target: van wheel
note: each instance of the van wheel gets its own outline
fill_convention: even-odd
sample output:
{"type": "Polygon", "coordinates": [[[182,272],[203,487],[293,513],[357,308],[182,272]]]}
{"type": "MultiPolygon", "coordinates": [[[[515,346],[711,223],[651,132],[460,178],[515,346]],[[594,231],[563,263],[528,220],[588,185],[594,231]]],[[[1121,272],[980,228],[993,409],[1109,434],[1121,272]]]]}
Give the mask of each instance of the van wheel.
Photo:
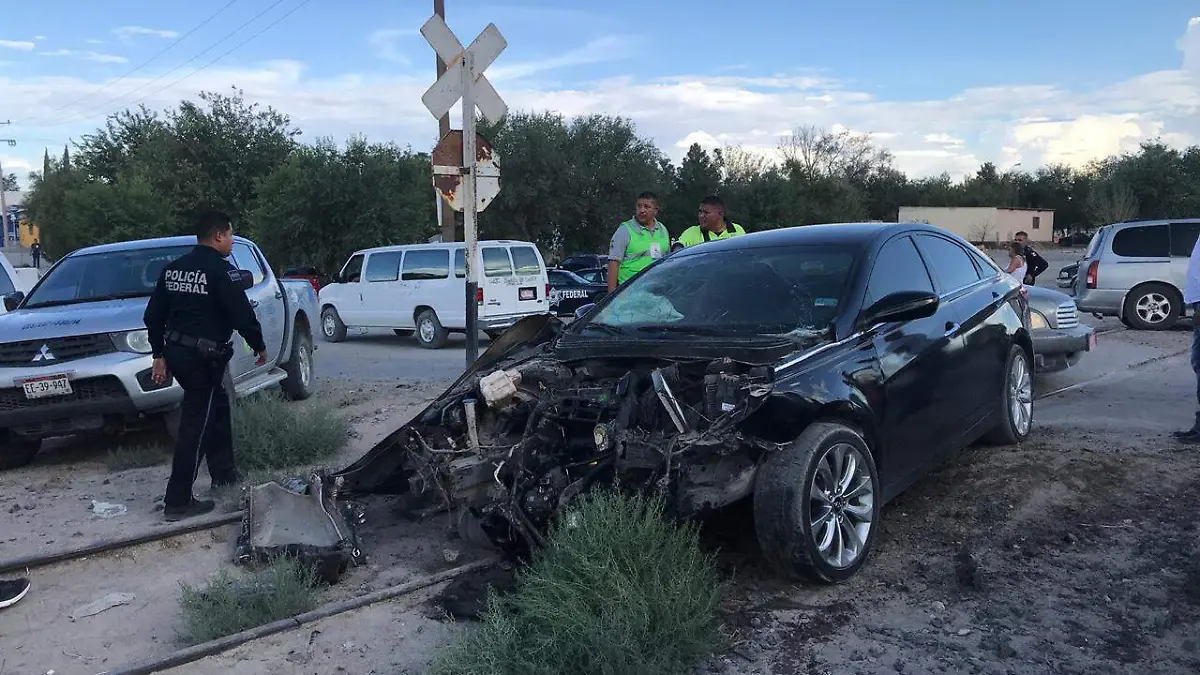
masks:
{"type": "Polygon", "coordinates": [[[448,338],[449,331],[443,327],[435,312],[430,309],[425,309],[418,315],[416,323],[416,335],[418,343],[423,347],[429,349],[439,349],[445,346],[448,338]]]}
{"type": "Polygon", "coordinates": [[[8,438],[0,447],[0,470],[9,470],[23,467],[31,463],[41,446],[41,439],[32,440],[19,438],[10,434],[8,438]]]}
{"type": "Polygon", "coordinates": [[[866,561],[878,533],[881,503],[879,479],[871,451],[861,433],[847,426],[832,422],[818,422],[810,426],[793,442],[775,452],[759,469],[753,495],[754,526],[763,552],[768,561],[785,576],[827,583],[843,582],[853,577],[866,561]]]}
{"type": "Polygon", "coordinates": [[[1126,297],[1123,313],[1133,328],[1140,330],[1165,330],[1171,328],[1178,320],[1182,313],[1182,299],[1175,289],[1160,283],[1149,283],[1133,289],[1126,297]]]}
{"type": "Polygon", "coordinates": [[[335,343],[343,341],[346,336],[346,327],[334,307],[326,307],[321,314],[322,333],[326,341],[335,343]]]}
{"type": "Polygon", "coordinates": [[[307,331],[297,331],[293,341],[290,357],[284,368],[288,376],[282,383],[283,392],[292,400],[303,400],[309,398],[312,393],[312,376],[313,372],[312,347],[312,341],[307,331]]]}

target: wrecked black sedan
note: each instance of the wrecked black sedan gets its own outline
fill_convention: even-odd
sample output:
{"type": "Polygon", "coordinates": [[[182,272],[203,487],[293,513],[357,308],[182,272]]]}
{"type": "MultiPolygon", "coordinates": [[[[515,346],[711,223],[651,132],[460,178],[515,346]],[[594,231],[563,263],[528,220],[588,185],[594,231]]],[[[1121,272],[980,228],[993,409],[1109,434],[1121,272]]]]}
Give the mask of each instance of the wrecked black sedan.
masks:
{"type": "Polygon", "coordinates": [[[1018,284],[961,238],[922,224],[822,224],[768,231],[702,244],[657,261],[566,327],[551,316],[528,317],[498,338],[471,368],[420,414],[339,474],[346,492],[403,495],[404,506],[415,511],[451,509],[495,546],[516,552],[538,545],[556,514],[578,494],[597,486],[661,493],[677,517],[691,517],[752,497],[754,524],[764,554],[784,573],[826,582],[847,580],[862,566],[878,533],[881,506],[930,470],[945,455],[985,437],[1009,445],[1027,437],[1032,423],[1031,347],[1027,305],[1018,284]]]}

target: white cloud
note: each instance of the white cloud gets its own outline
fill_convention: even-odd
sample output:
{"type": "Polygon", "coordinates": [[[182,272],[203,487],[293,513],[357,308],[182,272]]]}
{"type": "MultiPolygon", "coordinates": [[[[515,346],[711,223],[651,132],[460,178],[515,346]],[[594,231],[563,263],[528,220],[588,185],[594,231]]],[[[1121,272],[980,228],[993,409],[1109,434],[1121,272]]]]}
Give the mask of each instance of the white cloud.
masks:
{"type": "Polygon", "coordinates": [[[95,45],[101,45],[106,44],[106,41],[98,39],[90,38],[84,40],[85,43],[95,45]]]}
{"type": "Polygon", "coordinates": [[[135,36],[152,36],[166,39],[175,38],[179,36],[178,32],[171,30],[160,29],[138,26],[124,26],[115,28],[111,32],[119,38],[126,40],[131,39],[135,36]]]}
{"type": "Polygon", "coordinates": [[[411,30],[384,29],[376,31],[368,36],[368,43],[378,58],[407,66],[412,66],[412,61],[399,47],[398,43],[405,38],[411,38],[421,34],[417,31],[411,30]]]}
{"type": "Polygon", "coordinates": [[[46,39],[46,36],[42,35],[36,35],[38,36],[34,36],[34,40],[37,41],[42,41],[46,39]]]}
{"type": "Polygon", "coordinates": [[[500,63],[488,69],[487,73],[489,80],[497,83],[519,80],[550,71],[575,66],[611,61],[627,57],[633,53],[633,40],[628,36],[607,36],[589,42],[578,48],[559,55],[508,64],[500,63]]]}
{"type": "MultiPolygon", "coordinates": [[[[805,72],[694,74],[649,79],[625,76],[555,87],[532,76],[605,56],[604,43],[586,45],[578,50],[534,64],[498,62],[489,73],[511,110],[553,110],[568,116],[601,112],[627,117],[677,161],[693,141],[707,147],[730,144],[769,154],[781,135],[798,126],[811,125],[869,135],[892,150],[899,168],[914,176],[973,173],[985,161],[1030,171],[1048,162],[1065,162],[1077,166],[1109,154],[1135,149],[1139,142],[1156,137],[1172,143],[1200,143],[1200,22],[1193,22],[1179,45],[1183,51],[1180,68],[1149,73],[1089,89],[1037,84],[970,88],[936,100],[887,100],[825,76],[805,72]]],[[[340,140],[356,133],[426,149],[436,139],[436,124],[419,100],[433,78],[425,68],[391,75],[347,74],[333,77],[315,76],[296,61],[278,61],[255,66],[211,68],[145,100],[150,107],[172,106],[202,90],[224,91],[234,83],[249,97],[287,113],[309,139],[326,134],[340,140]]],[[[92,130],[113,110],[92,111],[86,103],[71,109],[83,116],[54,127],[36,127],[52,110],[94,90],[101,83],[68,77],[27,77],[0,71],[0,91],[22,103],[23,131],[52,145],[92,130]]],[[[112,97],[148,82],[131,76],[111,92],[112,97]]],[[[127,98],[139,98],[162,86],[157,84],[127,98]]]]}
{"type": "Polygon", "coordinates": [[[128,58],[117,55],[105,54],[92,51],[79,51],[62,49],[38,52],[38,55],[52,57],[65,57],[76,58],[101,63],[124,63],[128,62],[128,58]]]}
{"type": "Polygon", "coordinates": [[[0,48],[12,49],[22,51],[32,51],[35,47],[35,43],[31,41],[0,40],[0,48]]]}

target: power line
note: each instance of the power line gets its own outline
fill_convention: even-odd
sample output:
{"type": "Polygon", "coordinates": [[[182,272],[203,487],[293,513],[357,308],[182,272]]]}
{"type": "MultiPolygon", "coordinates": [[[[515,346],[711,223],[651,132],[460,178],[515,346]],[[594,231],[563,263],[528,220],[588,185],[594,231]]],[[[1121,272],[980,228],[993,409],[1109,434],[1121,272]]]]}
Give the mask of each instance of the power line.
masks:
{"type": "MultiPolygon", "coordinates": [[[[247,21],[224,37],[189,59],[171,69],[127,92],[104,102],[95,107],[99,109],[107,107],[112,104],[143,89],[190,64],[205,54],[211,51],[219,45],[230,39],[276,7],[284,3],[287,0],[275,0],[266,8],[247,21]]],[[[94,117],[92,114],[79,115],[77,114],[57,120],[53,124],[57,125],[71,122],[82,121],[94,117]]],[[[295,9],[297,9],[312,0],[305,0],[295,9]]],[[[249,38],[252,39],[263,32],[263,30],[249,38]]],[[[235,49],[245,44],[248,40],[233,48],[235,49]]],[[[134,103],[145,100],[145,96],[134,103]]],[[[218,60],[225,55],[223,55],[215,60],[218,60]]],[[[159,89],[152,93],[163,90],[159,89]]],[[[274,26],[274,23],[267,27],[274,26]]],[[[285,17],[292,12],[289,12],[285,17]]]]}
{"type": "Polygon", "coordinates": [[[206,25],[238,1],[239,0],[230,0],[228,2],[186,33],[146,60],[131,70],[93,91],[50,111],[47,115],[52,116],[56,113],[91,97],[109,88],[136,73],[188,38],[201,28],[206,25]]]}

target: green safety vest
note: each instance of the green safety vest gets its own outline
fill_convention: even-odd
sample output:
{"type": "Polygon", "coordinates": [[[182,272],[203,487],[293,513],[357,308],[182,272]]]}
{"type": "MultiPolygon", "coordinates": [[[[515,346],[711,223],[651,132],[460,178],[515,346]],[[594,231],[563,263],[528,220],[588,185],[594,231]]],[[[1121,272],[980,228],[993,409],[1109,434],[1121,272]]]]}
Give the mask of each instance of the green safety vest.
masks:
{"type": "Polygon", "coordinates": [[[724,239],[739,235],[746,234],[744,230],[738,223],[729,223],[724,231],[720,235],[714,234],[698,225],[690,227],[681,234],[676,242],[688,247],[716,239],[724,239]]]}
{"type": "Polygon", "coordinates": [[[630,238],[618,270],[618,284],[623,284],[631,277],[654,262],[655,260],[668,254],[670,246],[670,237],[663,223],[657,223],[652,233],[648,231],[639,224],[633,218],[621,224],[627,229],[630,238]],[[652,246],[658,244],[658,257],[653,256],[652,246]]]}

